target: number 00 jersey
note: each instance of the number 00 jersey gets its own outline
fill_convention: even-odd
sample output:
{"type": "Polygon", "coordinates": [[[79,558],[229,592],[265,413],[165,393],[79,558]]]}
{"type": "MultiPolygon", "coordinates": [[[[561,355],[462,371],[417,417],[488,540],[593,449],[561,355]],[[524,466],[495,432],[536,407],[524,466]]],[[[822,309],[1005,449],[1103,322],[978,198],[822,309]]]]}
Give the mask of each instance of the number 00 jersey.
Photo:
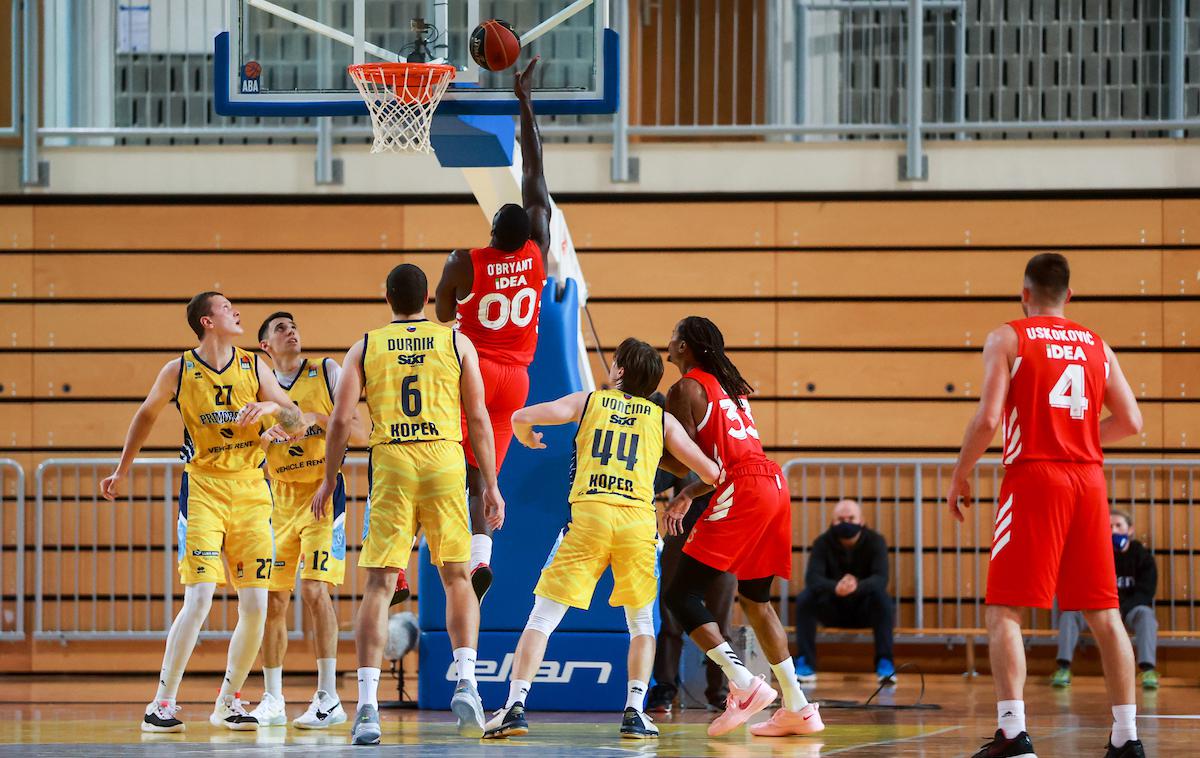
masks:
{"type": "Polygon", "coordinates": [[[180,358],[180,379],[174,400],[182,416],[184,425],[184,442],[180,453],[188,472],[235,479],[256,479],[264,477],[261,468],[265,456],[259,443],[260,425],[239,426],[236,422],[241,408],[257,399],[259,387],[256,355],[235,347],[228,363],[219,369],[206,365],[194,349],[186,352],[180,358]]]}
{"type": "Polygon", "coordinates": [[[654,479],[664,448],[663,410],[647,399],[612,390],[592,392],[588,397],[576,436],[570,502],[598,502],[621,506],[632,506],[653,509],[654,479]]]}
{"type": "Polygon", "coordinates": [[[1003,461],[1004,465],[1032,461],[1056,461],[1080,463],[1101,463],[1103,459],[1099,435],[1099,424],[1109,368],[1102,340],[1095,332],[1062,317],[1033,317],[1010,322],[1018,337],[1018,351],[1011,370],[1011,379],[1003,415],[1003,461]]]}
{"type": "Polygon", "coordinates": [[[410,321],[397,321],[364,334],[363,370],[366,395],[372,426],[369,443],[372,447],[383,444],[441,440],[461,442],[460,381],[461,365],[454,339],[454,331],[449,328],[422,319],[410,321]]]}
{"type": "MultiPolygon", "coordinates": [[[[267,448],[267,462],[271,478],[278,481],[309,482],[323,480],[326,443],[325,429],[314,423],[302,439],[291,442],[274,442],[267,448]]],[[[311,412],[327,416],[332,413],[334,403],[328,375],[327,358],[312,363],[306,359],[301,364],[296,376],[286,385],[281,385],[288,395],[300,408],[302,412],[311,412]]]]}
{"type": "Polygon", "coordinates": [[[491,361],[528,367],[533,359],[536,348],[541,292],[546,278],[541,253],[536,243],[530,240],[517,251],[506,251],[490,248],[471,249],[470,254],[473,271],[472,293],[457,303],[457,327],[472,340],[480,357],[491,361]]]}

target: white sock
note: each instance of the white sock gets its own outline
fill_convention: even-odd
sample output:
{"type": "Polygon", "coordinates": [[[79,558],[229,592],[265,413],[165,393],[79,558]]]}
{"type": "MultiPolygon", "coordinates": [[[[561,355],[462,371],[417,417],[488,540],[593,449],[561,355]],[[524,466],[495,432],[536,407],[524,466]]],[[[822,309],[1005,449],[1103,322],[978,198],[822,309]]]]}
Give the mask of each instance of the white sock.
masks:
{"type": "Polygon", "coordinates": [[[316,661],[318,674],[317,689],[326,692],[333,700],[338,700],[337,687],[336,670],[337,658],[318,658],[316,661]]]}
{"type": "Polygon", "coordinates": [[[215,584],[204,583],[185,586],[184,603],[172,624],[166,642],[158,687],[155,696],[155,701],[174,702],[187,663],[194,649],[201,628],[210,610],[215,584]]]}
{"type": "Polygon", "coordinates": [[[357,669],[358,677],[358,686],[359,692],[357,705],[361,708],[366,705],[378,707],[377,692],[381,669],[371,667],[361,667],[357,669]]]}
{"type": "Polygon", "coordinates": [[[175,702],[176,696],[183,674],[183,670],[169,670],[165,667],[160,670],[160,677],[158,687],[155,694],[154,700],[157,702],[166,701],[171,703],[175,702]]]}
{"type": "Polygon", "coordinates": [[[490,564],[491,558],[493,541],[491,537],[487,535],[476,534],[471,536],[470,547],[470,559],[469,568],[473,570],[476,567],[481,564],[490,564]]]}
{"type": "Polygon", "coordinates": [[[266,692],[282,700],[283,699],[282,686],[282,675],[283,669],[281,665],[280,667],[263,667],[264,684],[266,692]]]}
{"type": "Polygon", "coordinates": [[[1112,706],[1112,711],[1114,722],[1112,728],[1111,744],[1115,747],[1121,747],[1128,742],[1137,739],[1136,718],[1136,704],[1112,706]]]}
{"type": "Polygon", "coordinates": [[[798,683],[793,660],[789,655],[783,661],[770,665],[775,677],[781,688],[784,708],[790,711],[800,711],[809,704],[798,683]]]}
{"type": "Polygon", "coordinates": [[[243,588],[238,590],[238,620],[229,643],[227,670],[223,680],[218,699],[237,696],[243,685],[258,655],[265,626],[268,592],[266,588],[243,588]]]}
{"type": "Polygon", "coordinates": [[[510,689],[508,699],[505,706],[507,708],[518,702],[525,703],[531,684],[529,681],[513,679],[510,683],[510,689]]]}
{"type": "Polygon", "coordinates": [[[476,651],[468,646],[454,649],[453,654],[453,658],[456,665],[458,680],[467,680],[475,684],[476,651]]]}
{"type": "Polygon", "coordinates": [[[643,712],[645,699],[647,688],[647,683],[639,680],[629,680],[627,687],[627,695],[626,708],[633,708],[639,712],[643,712]]]}
{"type": "Polygon", "coordinates": [[[998,727],[1007,739],[1011,739],[1026,731],[1025,712],[1024,702],[1020,700],[997,701],[998,727]]]}
{"type": "Polygon", "coordinates": [[[706,652],[706,656],[720,666],[731,683],[740,690],[749,686],[753,681],[754,677],[743,664],[728,642],[724,642],[716,647],[706,652]]]}

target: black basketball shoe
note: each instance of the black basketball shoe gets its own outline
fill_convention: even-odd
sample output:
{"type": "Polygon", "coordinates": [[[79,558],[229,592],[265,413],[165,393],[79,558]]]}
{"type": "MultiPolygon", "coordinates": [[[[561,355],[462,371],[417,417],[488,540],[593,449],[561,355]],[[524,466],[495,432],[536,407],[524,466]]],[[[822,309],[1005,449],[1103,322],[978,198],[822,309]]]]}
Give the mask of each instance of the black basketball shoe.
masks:
{"type": "Polygon", "coordinates": [[[1002,730],[998,729],[993,738],[984,744],[981,748],[972,758],[1037,758],[1033,748],[1031,740],[1027,732],[1022,732],[1014,738],[1010,739],[1005,737],[1002,730]]]}
{"type": "Polygon", "coordinates": [[[1140,740],[1132,740],[1127,742],[1122,746],[1118,748],[1113,746],[1110,739],[1105,756],[1105,758],[1145,758],[1145,754],[1143,746],[1140,740]]]}
{"type": "Polygon", "coordinates": [[[486,723],[483,739],[500,739],[512,736],[521,736],[528,733],[529,728],[525,715],[524,703],[518,702],[511,706],[502,709],[494,714],[493,718],[486,723]]]}

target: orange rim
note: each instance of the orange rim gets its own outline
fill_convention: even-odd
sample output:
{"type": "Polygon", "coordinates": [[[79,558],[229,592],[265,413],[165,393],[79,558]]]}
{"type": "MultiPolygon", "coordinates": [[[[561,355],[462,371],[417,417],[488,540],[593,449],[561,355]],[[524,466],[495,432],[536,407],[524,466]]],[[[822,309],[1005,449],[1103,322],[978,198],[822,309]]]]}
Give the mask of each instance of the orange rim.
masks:
{"type": "Polygon", "coordinates": [[[399,86],[410,90],[440,83],[445,78],[453,79],[457,69],[453,66],[446,64],[412,63],[365,63],[349,65],[347,70],[352,78],[395,87],[399,86]]]}

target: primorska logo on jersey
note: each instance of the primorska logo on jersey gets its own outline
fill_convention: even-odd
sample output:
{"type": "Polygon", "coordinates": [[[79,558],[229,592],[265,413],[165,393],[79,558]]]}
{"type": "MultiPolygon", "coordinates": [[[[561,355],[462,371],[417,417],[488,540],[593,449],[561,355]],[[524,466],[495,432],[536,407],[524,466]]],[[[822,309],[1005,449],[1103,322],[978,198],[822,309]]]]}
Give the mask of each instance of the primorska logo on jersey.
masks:
{"type": "MultiPolygon", "coordinates": [[[[567,684],[571,682],[575,674],[587,671],[594,672],[596,684],[602,685],[608,683],[612,672],[612,663],[605,661],[568,661],[564,662],[544,660],[534,679],[534,683],[567,684]]],[[[476,665],[476,680],[482,682],[505,682],[509,679],[514,658],[514,653],[508,653],[500,663],[493,660],[478,659],[476,665]]],[[[451,662],[445,676],[447,681],[458,682],[457,663],[451,662]]]]}

